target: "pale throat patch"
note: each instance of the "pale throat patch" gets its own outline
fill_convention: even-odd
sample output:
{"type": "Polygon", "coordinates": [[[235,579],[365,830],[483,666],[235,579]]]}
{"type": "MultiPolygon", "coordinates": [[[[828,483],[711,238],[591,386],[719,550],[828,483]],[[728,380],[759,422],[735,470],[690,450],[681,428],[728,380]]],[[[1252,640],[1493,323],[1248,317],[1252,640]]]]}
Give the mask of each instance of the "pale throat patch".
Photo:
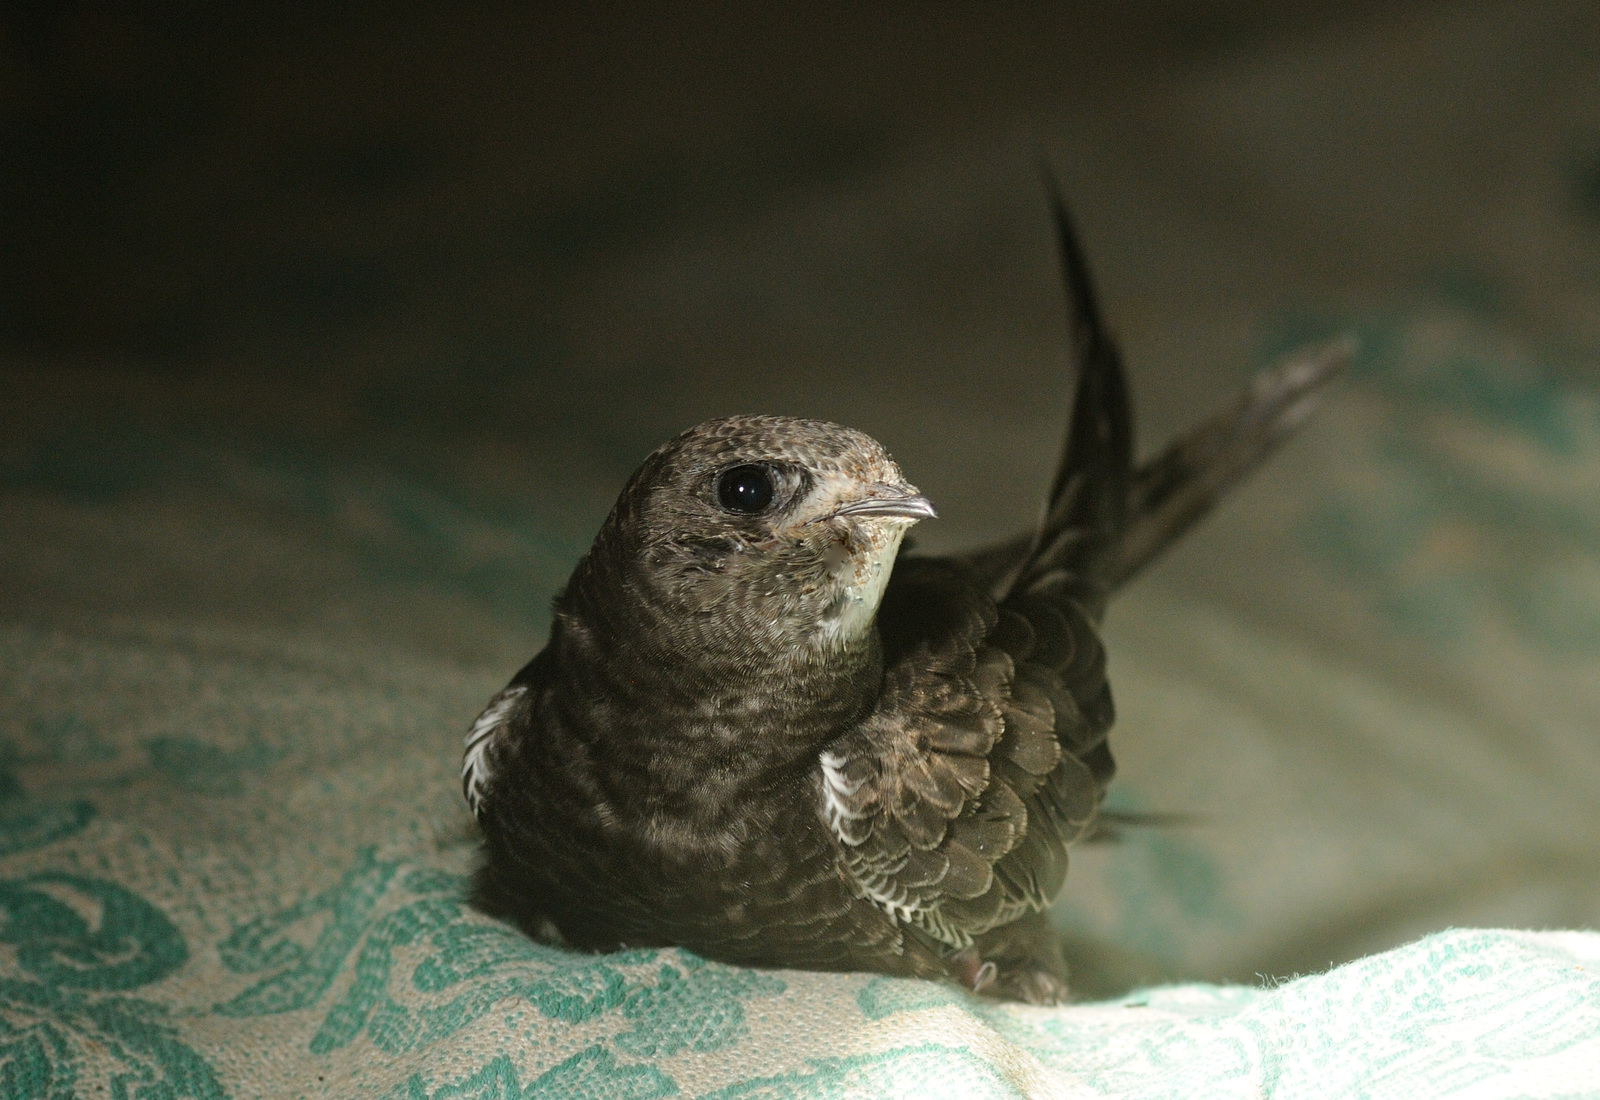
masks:
{"type": "Polygon", "coordinates": [[[847,645],[866,635],[872,624],[891,574],[898,550],[910,524],[899,520],[880,521],[859,524],[854,553],[846,555],[837,567],[836,576],[846,582],[836,613],[823,620],[819,641],[831,645],[847,645]]]}

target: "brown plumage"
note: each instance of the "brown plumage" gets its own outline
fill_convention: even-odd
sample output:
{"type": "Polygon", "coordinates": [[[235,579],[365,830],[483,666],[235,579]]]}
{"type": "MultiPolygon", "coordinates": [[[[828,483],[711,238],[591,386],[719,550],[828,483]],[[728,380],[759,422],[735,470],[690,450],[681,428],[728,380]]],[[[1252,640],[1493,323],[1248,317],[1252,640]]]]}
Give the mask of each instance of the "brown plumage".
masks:
{"type": "Polygon", "coordinates": [[[1311,350],[1264,374],[1232,405],[1141,468],[1133,468],[1132,420],[1119,357],[1100,320],[1083,259],[1059,199],[1054,206],[1068,284],[1079,377],[1067,445],[1037,530],[964,557],[895,559],[905,529],[933,511],[875,440],[839,425],[777,417],[733,417],[697,426],[655,451],[634,476],[556,604],[550,643],[495,697],[469,733],[463,784],[486,840],[478,902],[538,936],[590,950],[674,944],[732,963],[951,978],[991,995],[1049,1003],[1064,997],[1066,973],[1044,912],[1065,882],[1068,844],[1090,832],[1114,766],[1106,738],[1114,715],[1098,625],[1112,591],[1184,531],[1295,427],[1350,352],[1342,343],[1311,350]]]}

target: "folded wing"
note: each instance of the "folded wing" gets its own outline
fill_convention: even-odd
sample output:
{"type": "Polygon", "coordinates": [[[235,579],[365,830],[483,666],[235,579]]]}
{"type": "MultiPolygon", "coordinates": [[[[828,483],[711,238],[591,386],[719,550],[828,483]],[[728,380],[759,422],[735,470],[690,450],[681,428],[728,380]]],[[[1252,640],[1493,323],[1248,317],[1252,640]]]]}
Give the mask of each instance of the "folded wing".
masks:
{"type": "Polygon", "coordinates": [[[856,887],[883,910],[953,948],[1052,901],[1065,880],[1068,843],[1088,833],[1115,767],[1106,739],[1115,715],[1098,626],[1111,593],[1184,533],[1303,422],[1355,349],[1347,339],[1303,350],[1262,373],[1233,402],[1135,471],[1133,423],[1120,355],[1101,318],[1088,270],[1063,202],[1051,192],[1065,277],[1078,379],[1067,440],[1041,521],[1032,533],[955,559],[907,559],[898,565],[877,618],[887,654],[884,688],[876,715],[822,754],[822,807],[856,887]]]}

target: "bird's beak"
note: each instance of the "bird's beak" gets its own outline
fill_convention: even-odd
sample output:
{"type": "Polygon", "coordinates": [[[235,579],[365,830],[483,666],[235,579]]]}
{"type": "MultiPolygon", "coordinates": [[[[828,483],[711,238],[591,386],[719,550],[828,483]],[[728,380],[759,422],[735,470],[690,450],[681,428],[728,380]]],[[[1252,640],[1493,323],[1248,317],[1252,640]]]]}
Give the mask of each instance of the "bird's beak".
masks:
{"type": "Polygon", "coordinates": [[[842,505],[822,519],[829,519],[842,516],[896,517],[917,520],[936,518],[937,514],[931,502],[924,495],[894,490],[889,490],[886,495],[865,497],[842,505]]]}

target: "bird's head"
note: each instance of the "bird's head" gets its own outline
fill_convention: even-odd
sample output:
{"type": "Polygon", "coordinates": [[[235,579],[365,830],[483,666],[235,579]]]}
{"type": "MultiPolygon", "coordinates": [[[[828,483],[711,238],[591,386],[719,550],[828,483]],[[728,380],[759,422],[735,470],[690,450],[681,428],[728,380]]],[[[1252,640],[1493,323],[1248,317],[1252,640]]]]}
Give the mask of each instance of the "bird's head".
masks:
{"type": "Polygon", "coordinates": [[[739,416],[709,421],[685,432],[656,450],[627,484],[590,555],[610,581],[650,608],[655,629],[709,657],[799,650],[800,656],[849,650],[868,637],[902,540],[911,525],[936,513],[877,441],[858,431],[821,421],[771,416],[739,416]]]}

